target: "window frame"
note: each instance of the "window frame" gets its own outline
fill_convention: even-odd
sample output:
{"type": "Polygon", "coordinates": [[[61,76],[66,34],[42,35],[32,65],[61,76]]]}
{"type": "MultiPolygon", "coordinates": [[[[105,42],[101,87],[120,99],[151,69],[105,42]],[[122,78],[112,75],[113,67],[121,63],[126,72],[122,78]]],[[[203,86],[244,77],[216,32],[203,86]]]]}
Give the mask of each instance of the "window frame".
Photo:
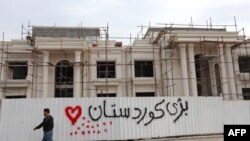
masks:
{"type": "MultiPolygon", "coordinates": [[[[28,61],[8,61],[7,63],[8,65],[7,78],[11,80],[27,80],[29,68],[28,65],[28,61]],[[25,71],[25,74],[26,72],[25,77],[15,78],[16,74],[15,76],[15,71],[18,71],[14,69],[17,69],[18,67],[25,67],[24,73],[25,71]]],[[[17,72],[20,73],[20,70],[17,72]]],[[[18,68],[20,69],[22,68],[18,68]]]]}
{"type": "Polygon", "coordinates": [[[25,95],[13,95],[11,96],[5,96],[5,99],[24,99],[28,97],[25,95]]]}
{"type": "Polygon", "coordinates": [[[244,100],[250,100],[250,88],[242,88],[242,96],[244,100]],[[248,91],[249,91],[249,92],[248,93],[248,91]]]}
{"type": "Polygon", "coordinates": [[[136,92],[135,95],[137,97],[155,97],[156,96],[155,92],[136,92]],[[143,95],[144,94],[146,95],[143,95]],[[154,95],[151,95],[152,94],[154,95]]]}
{"type": "Polygon", "coordinates": [[[115,93],[97,93],[97,95],[95,96],[100,97],[117,97],[117,94],[115,93]]]}
{"type": "Polygon", "coordinates": [[[250,56],[239,56],[238,59],[239,72],[242,73],[250,73],[250,56]]]}
{"type": "Polygon", "coordinates": [[[98,79],[109,78],[116,78],[116,61],[96,61],[96,76],[98,79]],[[106,66],[106,62],[107,64],[107,66],[106,66]],[[108,67],[109,68],[105,68],[107,67],[108,67]],[[112,69],[110,68],[113,67],[112,69]],[[107,71],[105,70],[108,69],[107,71]],[[110,75],[108,74],[111,73],[110,75]],[[113,69],[115,70],[112,70],[113,69]]]}
{"type": "Polygon", "coordinates": [[[154,76],[154,61],[152,60],[134,60],[134,77],[137,78],[153,78],[154,76]],[[148,69],[146,68],[142,68],[145,67],[141,65],[145,65],[146,63],[146,66],[149,62],[149,66],[150,64],[152,68],[150,68],[151,69],[153,70],[148,72],[146,71],[145,73],[145,70],[148,70],[149,68],[148,69]],[[139,71],[137,67],[139,66],[139,71]],[[139,63],[141,64],[136,64],[139,63]],[[138,73],[140,72],[141,74],[138,73]]]}

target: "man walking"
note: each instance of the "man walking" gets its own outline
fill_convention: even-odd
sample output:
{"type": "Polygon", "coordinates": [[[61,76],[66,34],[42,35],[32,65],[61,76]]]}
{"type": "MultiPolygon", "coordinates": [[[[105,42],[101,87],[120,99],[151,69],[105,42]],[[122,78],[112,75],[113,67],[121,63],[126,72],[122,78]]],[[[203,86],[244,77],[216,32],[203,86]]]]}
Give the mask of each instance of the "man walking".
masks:
{"type": "Polygon", "coordinates": [[[42,141],[52,141],[53,131],[54,124],[53,119],[54,118],[50,115],[50,111],[48,108],[44,109],[44,116],[45,116],[41,124],[40,124],[32,130],[36,131],[34,130],[39,129],[42,127],[43,127],[44,134],[43,137],[42,141]]]}

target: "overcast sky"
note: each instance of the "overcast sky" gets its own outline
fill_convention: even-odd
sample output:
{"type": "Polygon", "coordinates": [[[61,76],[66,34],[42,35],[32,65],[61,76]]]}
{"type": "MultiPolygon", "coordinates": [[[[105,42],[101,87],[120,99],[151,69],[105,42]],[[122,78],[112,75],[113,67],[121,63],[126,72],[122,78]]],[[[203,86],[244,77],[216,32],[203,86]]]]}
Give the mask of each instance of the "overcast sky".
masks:
{"type": "Polygon", "coordinates": [[[106,26],[109,22],[110,36],[128,37],[131,32],[134,38],[139,30],[138,25],[147,25],[149,24],[157,26],[157,23],[174,23],[189,24],[192,16],[193,24],[206,24],[210,17],[212,18],[212,24],[234,24],[234,16],[236,16],[238,26],[238,30],[244,27],[248,36],[250,36],[250,0],[0,0],[0,32],[5,34],[5,40],[8,40],[21,37],[21,27],[22,21],[26,26],[30,20],[31,25],[52,26],[79,26],[82,21],[82,26],[106,26]]]}

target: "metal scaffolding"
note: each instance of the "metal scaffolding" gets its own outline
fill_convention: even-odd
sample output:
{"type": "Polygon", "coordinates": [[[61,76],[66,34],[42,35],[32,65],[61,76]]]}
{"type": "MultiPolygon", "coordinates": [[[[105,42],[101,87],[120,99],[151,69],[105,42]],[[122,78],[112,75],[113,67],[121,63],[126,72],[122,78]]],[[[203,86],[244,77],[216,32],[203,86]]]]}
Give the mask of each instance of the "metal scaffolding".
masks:
{"type": "MultiPolygon", "coordinates": [[[[230,91],[224,94],[223,89],[224,85],[230,85],[233,80],[237,87],[243,85],[245,89],[249,83],[248,75],[242,75],[243,79],[240,83],[236,81],[237,73],[234,69],[233,78],[229,77],[230,73],[229,71],[225,78],[221,65],[222,64],[228,67],[229,62],[234,65],[238,63],[238,61],[231,50],[231,62],[224,59],[228,57],[226,52],[221,52],[225,44],[232,44],[232,50],[238,49],[239,55],[237,56],[249,56],[247,43],[249,42],[245,36],[244,29],[238,30],[236,22],[232,25],[213,25],[210,18],[210,24],[202,25],[198,24],[194,25],[191,17],[191,22],[188,24],[179,24],[169,23],[157,24],[162,26],[156,27],[139,25],[140,31],[135,38],[132,38],[131,33],[129,37],[110,37],[109,32],[109,24],[105,27],[98,27],[100,30],[99,37],[92,45],[87,47],[87,50],[83,45],[84,55],[81,55],[81,62],[69,61],[71,67],[80,66],[81,70],[81,82],[76,82],[81,84],[81,92],[87,94],[81,94],[81,96],[89,96],[90,91],[97,91],[97,88],[92,88],[90,85],[94,83],[91,79],[91,67],[97,67],[97,63],[92,63],[91,58],[92,48],[98,48],[99,41],[104,41],[104,48],[96,51],[98,56],[104,52],[104,58],[106,71],[104,85],[105,88],[102,87],[101,93],[110,93],[109,89],[110,85],[110,80],[107,75],[110,57],[109,56],[109,50],[110,40],[113,39],[129,40],[129,46],[122,48],[124,63],[115,63],[115,66],[122,66],[125,70],[125,76],[119,79],[119,83],[124,83],[126,88],[124,96],[134,96],[135,90],[133,70],[135,64],[133,58],[138,48],[132,42],[136,40],[142,40],[149,41],[148,44],[151,45],[151,49],[153,65],[153,74],[155,96],[177,96],[176,91],[178,89],[177,84],[181,83],[185,80],[190,83],[194,79],[188,75],[186,78],[176,75],[179,68],[175,65],[181,63],[178,45],[183,44],[194,44],[194,48],[195,54],[193,62],[186,58],[188,64],[193,63],[196,68],[196,77],[197,86],[198,96],[220,96],[227,97],[226,95],[236,96],[237,98],[243,95],[237,90],[235,94],[230,91]],[[181,37],[176,31],[186,30],[187,31],[222,31],[227,32],[226,27],[235,27],[235,30],[238,34],[234,42],[225,40],[224,34],[215,41],[209,40],[210,37],[200,37],[195,34],[192,36],[187,37],[181,37]],[[199,40],[188,40],[188,38],[199,38],[199,40]],[[158,64],[161,70],[157,71],[157,66],[158,64]],[[145,28],[149,31],[144,34],[145,28]],[[179,38],[183,38],[183,41],[177,39],[179,38]],[[217,69],[210,69],[216,66],[217,69]],[[215,76],[222,77],[219,79],[215,76]],[[213,94],[217,91],[216,95],[213,94]]],[[[26,40],[30,45],[30,55],[22,56],[14,55],[15,59],[28,58],[30,60],[25,66],[32,70],[32,74],[26,74],[31,77],[31,97],[37,97],[37,93],[42,91],[38,84],[42,84],[41,79],[45,76],[39,75],[38,71],[45,65],[49,66],[50,69],[55,68],[57,64],[53,64],[53,62],[45,62],[41,61],[42,53],[35,44],[35,36],[31,34],[32,26],[29,24],[27,28],[22,25],[21,39],[26,34],[26,40]]],[[[11,51],[9,51],[10,42],[4,42],[4,32],[1,47],[1,64],[0,68],[1,74],[1,81],[3,97],[5,97],[8,92],[6,86],[9,81],[7,78],[9,64],[4,61],[10,57],[11,51]]],[[[65,41],[66,32],[60,38],[61,49],[56,53],[60,55],[60,60],[67,60],[70,53],[63,48],[65,41]]],[[[79,30],[75,30],[78,34],[79,38],[86,42],[86,29],[81,26],[79,30]]],[[[58,36],[58,31],[55,30],[50,32],[51,35],[58,36]]],[[[72,86],[75,83],[72,79],[72,86]]],[[[55,82],[48,82],[49,85],[55,82]]],[[[120,42],[117,46],[121,46],[120,42]]],[[[65,79],[63,75],[61,79],[65,79]]]]}

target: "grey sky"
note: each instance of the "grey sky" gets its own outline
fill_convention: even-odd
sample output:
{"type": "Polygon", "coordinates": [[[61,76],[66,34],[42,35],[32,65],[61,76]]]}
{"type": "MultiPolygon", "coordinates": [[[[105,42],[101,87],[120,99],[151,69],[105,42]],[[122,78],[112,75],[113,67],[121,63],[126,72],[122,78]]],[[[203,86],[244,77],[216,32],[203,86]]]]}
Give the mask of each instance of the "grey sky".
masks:
{"type": "Polygon", "coordinates": [[[21,37],[21,23],[27,24],[30,20],[31,25],[41,25],[52,26],[56,24],[56,26],[78,26],[82,20],[83,26],[106,26],[109,22],[110,32],[110,36],[129,36],[130,32],[134,37],[139,30],[137,26],[142,24],[147,25],[151,22],[151,25],[156,25],[156,23],[170,23],[168,22],[188,24],[190,21],[190,17],[192,16],[194,24],[206,24],[206,22],[211,16],[213,24],[234,24],[233,16],[236,16],[239,29],[245,27],[246,34],[250,36],[250,15],[249,17],[250,9],[250,0],[0,0],[0,33],[5,32],[5,39],[8,40],[21,37]]]}

